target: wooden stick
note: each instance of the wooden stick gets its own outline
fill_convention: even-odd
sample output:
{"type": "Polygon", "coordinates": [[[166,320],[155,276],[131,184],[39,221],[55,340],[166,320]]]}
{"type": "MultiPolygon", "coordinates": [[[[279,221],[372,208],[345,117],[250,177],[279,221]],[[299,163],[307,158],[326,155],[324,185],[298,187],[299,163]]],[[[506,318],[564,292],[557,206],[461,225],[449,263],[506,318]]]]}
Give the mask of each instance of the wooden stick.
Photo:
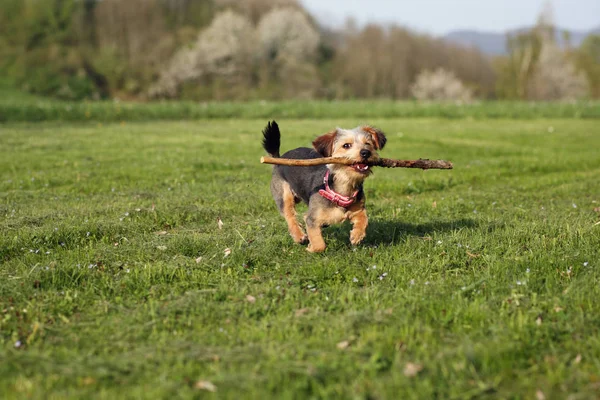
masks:
{"type": "MultiPolygon", "coordinates": [[[[404,168],[437,169],[452,169],[453,165],[451,162],[443,160],[430,160],[426,159],[410,160],[396,160],[384,158],[380,158],[377,162],[366,163],[371,166],[379,166],[389,168],[395,168],[399,167],[404,168]]],[[[330,157],[310,159],[304,159],[302,160],[296,159],[276,158],[264,156],[260,158],[261,163],[269,164],[293,166],[313,166],[329,164],[335,164],[350,165],[357,164],[357,162],[346,158],[330,157]]]]}

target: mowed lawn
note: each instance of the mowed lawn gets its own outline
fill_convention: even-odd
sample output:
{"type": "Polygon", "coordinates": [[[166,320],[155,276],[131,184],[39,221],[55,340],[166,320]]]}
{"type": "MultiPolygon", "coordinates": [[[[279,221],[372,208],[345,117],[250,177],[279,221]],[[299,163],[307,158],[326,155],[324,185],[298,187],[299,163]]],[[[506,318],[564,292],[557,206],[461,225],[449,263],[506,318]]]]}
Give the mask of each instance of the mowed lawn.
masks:
{"type": "Polygon", "coordinates": [[[309,145],[314,137],[336,126],[377,125],[389,135],[382,156],[393,158],[431,158],[453,160],[454,171],[378,170],[365,184],[370,223],[364,244],[354,249],[348,244],[349,225],[325,228],[326,253],[315,255],[293,243],[269,193],[271,167],[259,164],[261,133],[267,120],[212,120],[110,124],[45,122],[0,125],[0,397],[5,399],[40,398],[362,398],[366,399],[453,398],[591,399],[600,397],[600,125],[597,120],[560,119],[510,120],[429,119],[358,119],[280,120],[283,150],[309,145]]]}

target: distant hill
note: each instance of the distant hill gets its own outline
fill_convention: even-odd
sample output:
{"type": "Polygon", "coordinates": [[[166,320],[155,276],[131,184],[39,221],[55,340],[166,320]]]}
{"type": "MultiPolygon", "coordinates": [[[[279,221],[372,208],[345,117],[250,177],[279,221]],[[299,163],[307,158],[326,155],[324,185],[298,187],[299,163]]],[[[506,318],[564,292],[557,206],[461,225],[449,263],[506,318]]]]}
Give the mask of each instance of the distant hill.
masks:
{"type": "MultiPolygon", "coordinates": [[[[445,35],[443,38],[448,41],[466,46],[477,48],[485,54],[494,55],[501,55],[506,54],[506,41],[507,33],[497,33],[471,30],[458,30],[445,35]]],[[[571,45],[578,47],[589,34],[600,34],[600,26],[590,31],[569,31],[571,35],[571,45]]],[[[563,44],[563,37],[562,35],[563,29],[557,27],[556,32],[556,39],[558,43],[563,44]]],[[[526,31],[532,27],[513,30],[508,32],[511,35],[526,31]]]]}

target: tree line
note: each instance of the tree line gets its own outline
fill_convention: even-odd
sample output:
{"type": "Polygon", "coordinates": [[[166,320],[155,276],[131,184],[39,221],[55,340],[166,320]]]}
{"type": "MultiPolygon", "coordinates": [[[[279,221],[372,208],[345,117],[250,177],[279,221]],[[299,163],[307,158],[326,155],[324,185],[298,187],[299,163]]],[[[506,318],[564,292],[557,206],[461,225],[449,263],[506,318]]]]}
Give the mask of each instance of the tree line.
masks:
{"type": "Polygon", "coordinates": [[[360,28],[350,21],[340,30],[322,26],[295,0],[3,0],[0,6],[0,71],[7,80],[30,92],[66,99],[89,99],[112,98],[144,100],[167,98],[202,100],[316,98],[330,99],[377,98],[469,101],[474,98],[552,100],[600,97],[600,36],[589,36],[580,48],[561,48],[554,41],[553,26],[550,15],[543,14],[535,28],[508,40],[508,56],[491,58],[474,49],[456,45],[397,26],[368,25],[360,28]]]}

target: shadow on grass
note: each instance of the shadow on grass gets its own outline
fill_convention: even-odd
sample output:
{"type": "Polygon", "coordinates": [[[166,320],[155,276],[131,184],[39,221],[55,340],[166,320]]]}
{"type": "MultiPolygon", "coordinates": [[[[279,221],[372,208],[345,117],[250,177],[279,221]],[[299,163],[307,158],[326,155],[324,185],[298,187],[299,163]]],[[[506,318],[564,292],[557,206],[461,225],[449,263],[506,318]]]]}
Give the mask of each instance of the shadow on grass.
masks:
{"type": "MultiPolygon", "coordinates": [[[[409,236],[425,237],[437,232],[455,231],[465,228],[474,228],[478,226],[477,222],[471,219],[464,218],[452,221],[438,221],[419,224],[413,224],[401,221],[393,220],[370,220],[367,230],[367,235],[362,244],[366,245],[395,244],[403,240],[409,236]]],[[[326,228],[326,234],[336,240],[347,241],[350,233],[351,225],[347,223],[341,226],[326,228]]]]}

